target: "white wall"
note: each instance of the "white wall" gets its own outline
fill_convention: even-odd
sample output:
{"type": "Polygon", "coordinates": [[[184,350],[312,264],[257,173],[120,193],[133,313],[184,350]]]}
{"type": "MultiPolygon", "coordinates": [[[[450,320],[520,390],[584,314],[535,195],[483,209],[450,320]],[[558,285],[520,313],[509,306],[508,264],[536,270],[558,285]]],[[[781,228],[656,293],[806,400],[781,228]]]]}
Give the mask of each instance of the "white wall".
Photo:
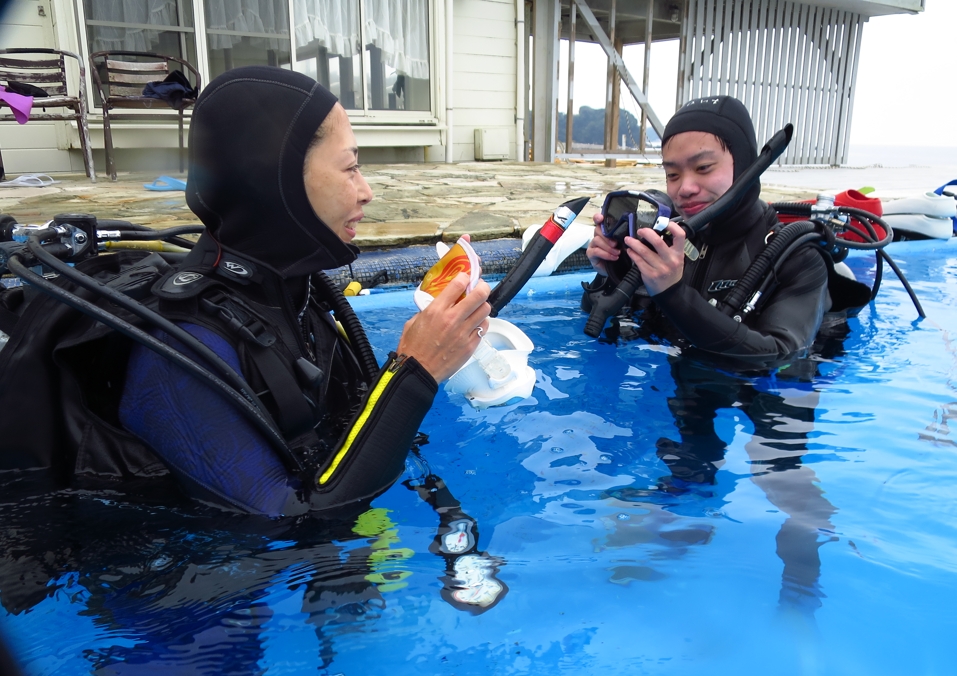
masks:
{"type": "Polygon", "coordinates": [[[509,128],[511,156],[515,158],[516,66],[516,21],[514,0],[454,0],[454,30],[453,63],[454,68],[453,101],[454,108],[453,159],[457,161],[474,161],[474,131],[476,127],[509,128]]]}

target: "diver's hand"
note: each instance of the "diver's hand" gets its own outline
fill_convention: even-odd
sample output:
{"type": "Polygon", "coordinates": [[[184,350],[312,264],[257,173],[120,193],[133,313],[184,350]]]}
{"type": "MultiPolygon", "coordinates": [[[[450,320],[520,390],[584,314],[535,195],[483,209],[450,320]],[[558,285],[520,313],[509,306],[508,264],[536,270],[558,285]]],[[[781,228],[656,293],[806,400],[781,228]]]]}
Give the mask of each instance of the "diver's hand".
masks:
{"type": "Polygon", "coordinates": [[[624,237],[628,255],[640,270],[642,282],[652,297],[680,282],[683,274],[685,235],[684,229],[674,222],[669,222],[667,228],[673,237],[673,241],[670,246],[660,235],[651,228],[641,228],[636,232],[641,238],[624,237]]]}
{"type": "Polygon", "coordinates": [[[473,290],[462,300],[458,300],[466,290],[469,282],[469,275],[460,272],[437,297],[423,310],[406,322],[397,349],[398,353],[413,357],[439,382],[446,380],[463,366],[478,346],[480,338],[476,329],[486,330],[491,309],[487,301],[491,289],[484,280],[480,280],[473,290]]]}
{"type": "Polygon", "coordinates": [[[605,237],[600,226],[604,216],[600,213],[596,213],[593,218],[596,225],[595,234],[588,246],[586,250],[586,255],[594,269],[602,275],[608,274],[605,262],[613,262],[618,260],[621,254],[614,240],[605,237]]]}

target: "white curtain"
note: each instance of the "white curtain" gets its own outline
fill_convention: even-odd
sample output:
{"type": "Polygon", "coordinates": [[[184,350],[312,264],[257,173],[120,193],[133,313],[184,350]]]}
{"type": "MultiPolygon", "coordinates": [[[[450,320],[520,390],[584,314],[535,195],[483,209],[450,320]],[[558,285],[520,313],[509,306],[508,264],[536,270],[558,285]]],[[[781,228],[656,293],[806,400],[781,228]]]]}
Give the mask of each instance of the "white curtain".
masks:
{"type": "MultiPolygon", "coordinates": [[[[144,24],[163,26],[179,26],[176,11],[176,0],[93,0],[87,4],[88,19],[121,23],[144,24]]],[[[159,40],[160,31],[138,28],[91,26],[92,41],[91,51],[125,50],[134,51],[152,51],[159,40]]]]}
{"type": "MultiPolygon", "coordinates": [[[[400,73],[413,78],[429,79],[428,22],[428,0],[365,0],[365,27],[368,40],[382,51],[385,62],[400,73]]],[[[358,15],[358,0],[294,0],[297,44],[299,48],[325,47],[331,55],[353,56],[361,52],[358,15]]]]}
{"type": "MultiPolygon", "coordinates": [[[[288,36],[288,0],[205,0],[207,30],[226,30],[249,33],[267,33],[288,36]]],[[[215,50],[232,48],[243,40],[243,36],[208,34],[209,48],[215,50]]],[[[288,40],[253,37],[247,39],[252,45],[263,46],[267,49],[288,49],[288,40]]]]}
{"type": "Polygon", "coordinates": [[[297,49],[310,49],[322,47],[326,48],[330,55],[351,56],[359,54],[361,49],[359,30],[358,5],[357,0],[294,0],[295,30],[297,49]]]}
{"type": "Polygon", "coordinates": [[[368,37],[374,45],[382,50],[385,62],[399,72],[413,78],[429,79],[428,23],[428,0],[365,0],[365,22],[368,37]]]}

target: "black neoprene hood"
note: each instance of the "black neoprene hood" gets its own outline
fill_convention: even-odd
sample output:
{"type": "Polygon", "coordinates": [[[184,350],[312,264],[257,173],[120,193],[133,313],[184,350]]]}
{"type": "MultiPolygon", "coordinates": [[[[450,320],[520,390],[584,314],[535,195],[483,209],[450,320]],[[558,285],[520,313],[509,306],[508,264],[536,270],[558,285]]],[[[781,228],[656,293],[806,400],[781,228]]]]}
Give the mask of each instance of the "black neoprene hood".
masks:
{"type": "Polygon", "coordinates": [[[685,132],[694,131],[710,133],[722,139],[729,145],[734,162],[734,177],[736,178],[755,161],[757,154],[755,134],[752,121],[746,108],[739,100],[728,96],[717,96],[691,100],[680,108],[669,121],[665,128],[662,140],[663,147],[673,135],[685,132]]]}
{"type": "MultiPolygon", "coordinates": [[[[677,111],[668,122],[662,136],[662,149],[672,136],[682,133],[694,131],[710,133],[724,140],[729,147],[733,161],[733,176],[735,180],[756,161],[757,155],[756,139],[752,121],[744,104],[730,96],[714,96],[690,101],[677,111]]],[[[709,241],[713,238],[739,235],[742,227],[753,218],[761,190],[760,182],[756,181],[743,194],[737,204],[714,221],[719,228],[719,233],[710,228],[703,232],[704,241],[709,241]]]]}
{"type": "Polygon", "coordinates": [[[336,97],[310,77],[277,67],[254,66],[230,70],[213,80],[201,94],[195,106],[190,126],[189,147],[190,164],[186,193],[187,204],[223,248],[265,264],[285,278],[296,277],[354,262],[359,249],[343,242],[314,212],[307,197],[303,177],[305,154],[314,135],[337,101],[336,97]]]}

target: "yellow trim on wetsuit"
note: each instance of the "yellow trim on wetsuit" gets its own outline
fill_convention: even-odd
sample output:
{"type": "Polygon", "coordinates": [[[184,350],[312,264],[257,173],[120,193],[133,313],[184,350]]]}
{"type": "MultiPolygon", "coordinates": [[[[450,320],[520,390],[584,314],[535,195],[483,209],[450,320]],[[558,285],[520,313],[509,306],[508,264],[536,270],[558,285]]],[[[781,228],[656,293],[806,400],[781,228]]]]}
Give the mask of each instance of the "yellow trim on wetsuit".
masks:
{"type": "Polygon", "coordinates": [[[318,484],[322,485],[328,482],[346,455],[374,409],[381,395],[396,372],[402,361],[395,360],[382,374],[378,382],[370,395],[362,412],[356,421],[343,445],[336,454],[331,464],[318,480],[318,484]]]}

